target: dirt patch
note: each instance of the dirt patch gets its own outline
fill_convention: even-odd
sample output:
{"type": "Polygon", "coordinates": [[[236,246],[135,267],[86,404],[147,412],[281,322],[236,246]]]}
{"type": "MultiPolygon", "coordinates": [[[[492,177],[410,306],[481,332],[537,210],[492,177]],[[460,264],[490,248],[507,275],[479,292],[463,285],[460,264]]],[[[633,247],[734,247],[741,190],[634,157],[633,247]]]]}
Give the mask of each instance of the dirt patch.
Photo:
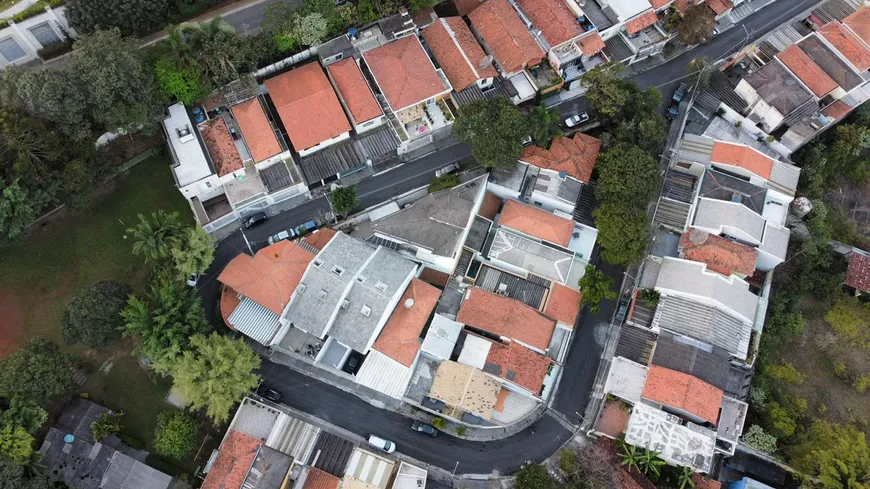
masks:
{"type": "Polygon", "coordinates": [[[0,290],[0,328],[0,358],[6,357],[18,348],[24,340],[23,321],[23,313],[21,304],[17,295],[9,291],[0,290]]]}

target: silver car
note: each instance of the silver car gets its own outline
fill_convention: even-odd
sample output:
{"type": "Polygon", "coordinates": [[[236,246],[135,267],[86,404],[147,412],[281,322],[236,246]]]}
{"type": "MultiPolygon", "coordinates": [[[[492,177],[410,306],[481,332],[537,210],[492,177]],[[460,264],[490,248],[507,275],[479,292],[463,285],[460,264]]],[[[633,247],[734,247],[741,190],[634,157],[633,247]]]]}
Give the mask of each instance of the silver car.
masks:
{"type": "Polygon", "coordinates": [[[589,115],[585,112],[572,116],[564,120],[565,125],[570,128],[574,127],[586,122],[590,119],[589,115]]]}
{"type": "Polygon", "coordinates": [[[290,230],[285,230],[278,233],[269,237],[268,240],[269,245],[271,245],[285,239],[289,239],[294,237],[295,233],[292,229],[290,230]]]}

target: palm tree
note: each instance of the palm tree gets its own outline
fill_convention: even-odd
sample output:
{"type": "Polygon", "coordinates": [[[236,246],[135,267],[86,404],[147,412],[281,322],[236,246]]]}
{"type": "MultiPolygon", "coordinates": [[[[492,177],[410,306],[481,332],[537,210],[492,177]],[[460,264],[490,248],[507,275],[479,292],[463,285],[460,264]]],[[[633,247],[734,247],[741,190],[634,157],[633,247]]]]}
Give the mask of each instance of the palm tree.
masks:
{"type": "Polygon", "coordinates": [[[529,118],[530,131],[538,146],[544,148],[548,148],[553,138],[564,136],[560,126],[561,118],[561,114],[556,110],[539,105],[535,107],[529,118]]]}
{"type": "Polygon", "coordinates": [[[679,489],[686,489],[686,487],[693,488],[695,487],[695,483],[692,478],[695,472],[691,467],[683,467],[678,475],[679,489]]]}
{"type": "Polygon", "coordinates": [[[182,24],[180,25],[174,25],[167,27],[167,37],[161,42],[162,46],[166,51],[169,57],[182,66],[191,66],[197,64],[194,47],[190,39],[191,24],[182,24]]]}
{"type": "Polygon", "coordinates": [[[646,449],[644,449],[641,457],[640,464],[643,468],[643,473],[646,475],[651,475],[655,478],[659,477],[661,472],[661,468],[666,465],[666,462],[659,457],[657,452],[646,449]]]}
{"type": "Polygon", "coordinates": [[[620,445],[620,450],[619,455],[621,459],[621,464],[628,467],[629,471],[632,467],[639,472],[641,472],[640,463],[643,457],[641,451],[637,449],[637,447],[628,444],[623,441],[620,445]]]}
{"type": "Polygon", "coordinates": [[[143,255],[146,261],[157,261],[170,256],[171,250],[180,243],[179,236],[180,226],[177,212],[167,213],[163,210],[159,210],[147,218],[141,214],[137,215],[140,222],[135,227],[126,229],[128,234],[132,234],[134,240],[133,255],[143,255]]]}

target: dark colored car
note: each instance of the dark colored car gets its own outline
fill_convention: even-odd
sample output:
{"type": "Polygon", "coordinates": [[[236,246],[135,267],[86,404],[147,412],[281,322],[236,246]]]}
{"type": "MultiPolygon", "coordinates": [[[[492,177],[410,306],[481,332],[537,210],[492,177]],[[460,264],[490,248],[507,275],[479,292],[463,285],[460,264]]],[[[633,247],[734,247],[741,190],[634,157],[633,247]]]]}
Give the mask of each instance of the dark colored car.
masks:
{"type": "Polygon", "coordinates": [[[426,434],[431,437],[436,437],[439,431],[432,426],[428,424],[423,423],[419,421],[414,421],[411,427],[414,431],[426,434]]]}
{"type": "Polygon", "coordinates": [[[319,222],[315,218],[297,226],[294,230],[297,236],[303,236],[315,230],[319,227],[319,222]]]}
{"type": "Polygon", "coordinates": [[[266,222],[268,219],[267,215],[263,212],[259,212],[246,217],[243,223],[246,229],[249,229],[259,224],[266,222]]]}
{"type": "Polygon", "coordinates": [[[276,403],[280,403],[282,397],[280,393],[268,387],[262,385],[257,389],[257,394],[262,397],[276,403]]]}
{"type": "Polygon", "coordinates": [[[674,93],[672,97],[672,101],[677,104],[681,102],[684,97],[687,90],[687,84],[682,82],[674,93]]]}
{"type": "Polygon", "coordinates": [[[679,114],[679,103],[673,102],[672,102],[668,109],[666,116],[668,120],[672,120],[676,118],[679,114]]]}

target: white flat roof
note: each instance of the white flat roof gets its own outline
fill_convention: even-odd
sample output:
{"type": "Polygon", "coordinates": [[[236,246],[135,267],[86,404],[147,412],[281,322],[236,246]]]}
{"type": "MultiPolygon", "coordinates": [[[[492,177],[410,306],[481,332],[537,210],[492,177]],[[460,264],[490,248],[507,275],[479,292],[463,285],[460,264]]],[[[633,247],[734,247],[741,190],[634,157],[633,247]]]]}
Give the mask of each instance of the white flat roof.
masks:
{"type": "Polygon", "coordinates": [[[367,356],[355,378],[356,382],[377,391],[397,399],[402,399],[411,376],[411,369],[376,350],[371,350],[367,356]]]}
{"type": "Polygon", "coordinates": [[[652,8],[652,6],[648,0],[610,0],[609,4],[622,22],[624,22],[648,9],[652,8]]]}
{"type": "Polygon", "coordinates": [[[458,362],[467,365],[483,370],[487,358],[492,345],[491,341],[472,334],[468,334],[463,345],[463,348],[458,358],[458,362]]]}
{"type": "Polygon", "coordinates": [[[656,452],[667,462],[673,465],[691,467],[700,472],[709,473],[712,465],[715,443],[715,433],[697,425],[693,429],[680,424],[680,418],[642,403],[638,403],[634,407],[625,434],[625,443],[645,448],[656,452]]]}
{"type": "Polygon", "coordinates": [[[421,350],[438,359],[443,360],[448,360],[457,341],[463,325],[444,316],[436,313],[432,321],[422,345],[421,350]]]}
{"type": "Polygon", "coordinates": [[[648,373],[648,367],[637,363],[622,357],[615,357],[611,365],[605,385],[604,392],[621,398],[634,404],[640,402],[643,389],[645,385],[648,373]]]}
{"type": "Polygon", "coordinates": [[[170,144],[177,159],[177,164],[172,168],[179,186],[183,187],[196,182],[211,175],[212,171],[207,161],[205,153],[196,136],[196,130],[183,104],[178,103],[168,107],[168,116],[163,122],[170,144]]]}

